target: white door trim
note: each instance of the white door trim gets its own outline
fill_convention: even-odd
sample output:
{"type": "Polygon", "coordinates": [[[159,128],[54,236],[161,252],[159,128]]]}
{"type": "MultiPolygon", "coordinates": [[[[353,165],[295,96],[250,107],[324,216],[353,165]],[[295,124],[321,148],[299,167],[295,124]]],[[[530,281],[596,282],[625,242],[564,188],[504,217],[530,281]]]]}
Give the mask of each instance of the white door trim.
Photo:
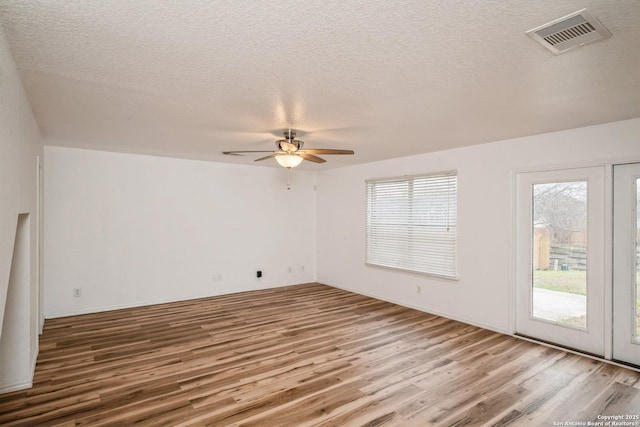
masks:
{"type": "Polygon", "coordinates": [[[633,341],[635,316],[634,304],[636,272],[636,262],[635,258],[636,242],[635,236],[637,232],[636,225],[636,181],[640,176],[640,163],[634,164],[618,165],[614,167],[614,193],[613,228],[614,232],[613,241],[613,326],[613,359],[623,362],[640,366],[640,341],[633,341]]]}
{"type": "Polygon", "coordinates": [[[605,321],[604,323],[606,281],[605,276],[605,230],[602,226],[605,222],[606,210],[603,202],[605,198],[605,166],[584,168],[576,168],[538,172],[517,173],[515,186],[516,194],[515,198],[516,222],[515,234],[516,264],[515,268],[516,290],[516,304],[515,329],[518,334],[534,338],[572,348],[602,357],[605,357],[605,321]],[[587,276],[588,287],[587,318],[587,326],[586,330],[559,325],[533,317],[531,311],[531,273],[532,209],[531,190],[534,183],[571,181],[586,180],[588,184],[588,267],[587,276]]]}

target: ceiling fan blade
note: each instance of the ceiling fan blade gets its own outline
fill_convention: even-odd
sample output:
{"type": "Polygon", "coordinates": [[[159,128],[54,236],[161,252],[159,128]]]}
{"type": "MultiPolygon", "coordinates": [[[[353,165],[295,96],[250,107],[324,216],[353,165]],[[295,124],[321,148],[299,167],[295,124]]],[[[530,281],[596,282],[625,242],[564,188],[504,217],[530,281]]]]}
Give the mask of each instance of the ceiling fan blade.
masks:
{"type": "Polygon", "coordinates": [[[271,150],[249,150],[247,151],[224,151],[223,154],[228,155],[240,155],[246,153],[267,153],[274,152],[271,150]]]}
{"type": "Polygon", "coordinates": [[[259,161],[266,160],[272,158],[274,158],[278,153],[271,153],[273,154],[260,158],[259,158],[253,161],[259,161]]]}
{"type": "Polygon", "coordinates": [[[298,152],[299,155],[306,160],[308,160],[317,163],[323,163],[327,161],[323,159],[314,155],[302,152],[298,152]]]}
{"type": "Polygon", "coordinates": [[[311,148],[309,149],[304,149],[300,151],[301,153],[318,154],[354,154],[354,150],[332,149],[315,149],[311,148]]]}

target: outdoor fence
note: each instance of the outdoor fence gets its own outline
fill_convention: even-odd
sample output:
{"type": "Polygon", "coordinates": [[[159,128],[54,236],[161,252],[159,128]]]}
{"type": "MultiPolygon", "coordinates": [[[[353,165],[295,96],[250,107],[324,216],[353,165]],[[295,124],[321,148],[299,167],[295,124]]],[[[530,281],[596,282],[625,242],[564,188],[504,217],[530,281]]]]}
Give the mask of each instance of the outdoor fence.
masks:
{"type": "Polygon", "coordinates": [[[587,254],[585,246],[574,246],[552,245],[550,247],[548,270],[575,270],[582,271],[586,270],[587,262],[587,254]]]}

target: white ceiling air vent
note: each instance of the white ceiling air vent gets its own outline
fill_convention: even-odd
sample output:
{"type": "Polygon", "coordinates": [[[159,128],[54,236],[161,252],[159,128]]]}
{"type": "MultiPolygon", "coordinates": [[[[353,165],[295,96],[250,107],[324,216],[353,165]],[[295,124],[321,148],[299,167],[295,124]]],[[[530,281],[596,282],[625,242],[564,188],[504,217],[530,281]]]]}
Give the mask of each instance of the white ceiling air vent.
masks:
{"type": "Polygon", "coordinates": [[[586,8],[533,29],[526,32],[526,34],[556,54],[559,54],[580,46],[600,40],[608,39],[612,35],[598,20],[586,11],[586,8]]]}

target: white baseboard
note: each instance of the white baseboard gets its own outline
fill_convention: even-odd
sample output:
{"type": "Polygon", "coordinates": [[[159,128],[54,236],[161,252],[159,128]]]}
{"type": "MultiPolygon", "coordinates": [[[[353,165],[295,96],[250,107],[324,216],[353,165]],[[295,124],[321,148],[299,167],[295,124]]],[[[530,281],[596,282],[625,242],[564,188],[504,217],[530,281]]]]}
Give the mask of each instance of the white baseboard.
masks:
{"type": "Polygon", "coordinates": [[[1,394],[27,389],[32,387],[33,383],[31,380],[30,382],[26,382],[14,384],[7,385],[0,387],[0,394],[1,394]]]}
{"type": "Polygon", "coordinates": [[[161,299],[140,301],[99,307],[92,307],[73,311],[63,312],[45,313],[44,315],[45,319],[50,319],[102,312],[124,309],[176,302],[196,299],[213,297],[218,296],[274,288],[286,286],[293,286],[299,284],[295,283],[293,284],[275,285],[262,287],[242,288],[214,293],[210,293],[206,294],[185,296],[178,299],[166,298],[161,299]]]}
{"type": "Polygon", "coordinates": [[[346,287],[325,282],[317,282],[322,284],[373,298],[380,300],[385,301],[409,308],[457,321],[499,333],[509,335],[513,335],[505,329],[498,328],[468,319],[462,317],[454,316],[446,313],[442,313],[434,310],[426,310],[425,308],[394,299],[384,297],[371,293],[353,290],[346,287]]]}
{"type": "Polygon", "coordinates": [[[164,299],[148,300],[105,306],[93,307],[70,311],[49,313],[45,313],[45,319],[50,319],[73,316],[87,314],[125,309],[153,305],[204,298],[214,296],[222,295],[225,293],[215,293],[217,294],[196,295],[192,295],[177,299],[168,298],[164,299]]]}
{"type": "Polygon", "coordinates": [[[35,373],[35,369],[39,352],[39,344],[36,340],[36,347],[31,359],[30,372],[30,378],[28,381],[0,386],[0,394],[31,388],[33,385],[33,380],[35,373]]]}

